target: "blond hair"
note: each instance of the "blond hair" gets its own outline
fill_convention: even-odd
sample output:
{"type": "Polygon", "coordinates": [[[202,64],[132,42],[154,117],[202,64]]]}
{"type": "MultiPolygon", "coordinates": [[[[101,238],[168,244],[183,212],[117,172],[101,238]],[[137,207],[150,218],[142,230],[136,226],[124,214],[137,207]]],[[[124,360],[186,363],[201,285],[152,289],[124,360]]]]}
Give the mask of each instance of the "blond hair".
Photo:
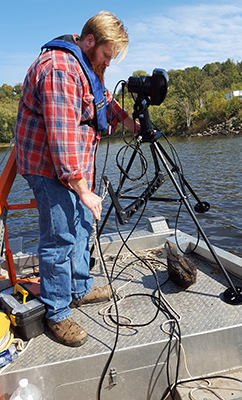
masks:
{"type": "Polygon", "coordinates": [[[126,28],[124,26],[123,22],[116,17],[113,13],[106,11],[102,11],[97,14],[89,19],[85,24],[83,28],[81,33],[80,40],[84,40],[89,34],[93,35],[95,39],[95,45],[98,46],[111,41],[114,45],[114,54],[113,58],[116,58],[120,53],[119,62],[125,57],[128,49],[129,40],[126,28]]]}

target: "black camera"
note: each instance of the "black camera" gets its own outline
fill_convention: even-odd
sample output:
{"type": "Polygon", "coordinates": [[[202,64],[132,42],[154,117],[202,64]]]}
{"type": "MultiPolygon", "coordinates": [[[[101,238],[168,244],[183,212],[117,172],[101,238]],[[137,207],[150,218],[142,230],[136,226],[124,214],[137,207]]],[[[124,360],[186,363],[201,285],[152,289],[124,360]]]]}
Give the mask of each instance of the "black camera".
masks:
{"type": "Polygon", "coordinates": [[[128,79],[128,92],[133,93],[137,93],[138,97],[142,98],[149,97],[149,101],[150,105],[160,105],[164,100],[166,96],[168,88],[168,84],[169,78],[167,72],[163,69],[154,69],[152,76],[147,76],[133,77],[133,76],[128,79]]]}

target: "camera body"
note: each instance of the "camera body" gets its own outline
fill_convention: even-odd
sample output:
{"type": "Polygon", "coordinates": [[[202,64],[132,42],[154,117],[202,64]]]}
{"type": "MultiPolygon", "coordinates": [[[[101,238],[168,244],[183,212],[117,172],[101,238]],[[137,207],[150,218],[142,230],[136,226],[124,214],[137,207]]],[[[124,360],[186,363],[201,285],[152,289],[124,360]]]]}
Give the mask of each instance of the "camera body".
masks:
{"type": "Polygon", "coordinates": [[[128,92],[137,94],[134,106],[133,119],[139,118],[140,126],[139,136],[141,136],[143,142],[148,141],[149,142],[156,139],[158,133],[154,130],[150,121],[148,110],[149,105],[154,105],[159,106],[164,100],[166,96],[168,88],[168,82],[169,80],[168,75],[165,70],[161,69],[154,69],[152,76],[147,76],[133,77],[133,76],[128,79],[128,92]]]}
{"type": "Polygon", "coordinates": [[[149,97],[149,105],[160,105],[164,100],[166,96],[168,88],[168,84],[169,78],[167,72],[163,69],[154,69],[152,76],[147,76],[133,77],[133,76],[128,79],[128,92],[133,93],[137,93],[139,98],[144,98],[149,97]]]}

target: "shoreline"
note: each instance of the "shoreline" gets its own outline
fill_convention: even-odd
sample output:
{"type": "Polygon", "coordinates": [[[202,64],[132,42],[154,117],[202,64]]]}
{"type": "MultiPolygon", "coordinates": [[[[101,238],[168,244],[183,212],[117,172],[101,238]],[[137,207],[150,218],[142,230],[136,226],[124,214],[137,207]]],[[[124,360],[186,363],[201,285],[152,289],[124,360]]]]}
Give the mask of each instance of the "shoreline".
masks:
{"type": "Polygon", "coordinates": [[[197,132],[193,132],[189,133],[188,131],[177,134],[175,133],[169,136],[195,137],[221,136],[237,136],[242,135],[242,124],[237,117],[233,117],[228,120],[222,122],[210,124],[204,129],[201,130],[197,132]]]}
{"type": "MultiPolygon", "coordinates": [[[[186,131],[182,132],[175,132],[165,135],[168,137],[196,137],[220,136],[237,136],[242,135],[242,123],[235,117],[233,117],[228,120],[219,123],[211,124],[203,130],[196,132],[190,133],[186,131]]],[[[5,148],[9,147],[11,143],[0,143],[0,148],[5,148]]],[[[118,139],[116,138],[122,137],[122,134],[116,134],[114,133],[111,138],[118,139]]],[[[109,137],[108,134],[104,134],[101,139],[105,139],[109,137]]],[[[129,135],[132,137],[132,134],[129,135]]]]}

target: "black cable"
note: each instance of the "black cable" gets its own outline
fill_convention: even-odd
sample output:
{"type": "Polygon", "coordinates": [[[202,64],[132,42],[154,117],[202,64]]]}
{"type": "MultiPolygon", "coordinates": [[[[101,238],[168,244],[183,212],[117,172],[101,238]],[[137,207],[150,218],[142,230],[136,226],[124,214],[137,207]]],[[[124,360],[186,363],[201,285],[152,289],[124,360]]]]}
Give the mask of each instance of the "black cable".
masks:
{"type": "Polygon", "coordinates": [[[126,145],[120,148],[116,156],[116,162],[117,166],[123,175],[128,179],[132,181],[136,181],[141,179],[146,173],[148,168],[148,163],[141,149],[137,149],[135,145],[129,143],[129,144],[126,145]],[[127,173],[123,167],[124,159],[125,154],[130,148],[134,150],[139,156],[141,163],[141,173],[139,177],[133,178],[127,173]],[[120,164],[119,159],[120,152],[124,150],[124,154],[122,158],[122,162],[120,164]]]}
{"type": "Polygon", "coordinates": [[[97,237],[99,238],[97,240],[99,248],[100,255],[102,259],[102,261],[105,271],[111,290],[116,312],[117,324],[115,341],[111,352],[107,361],[104,367],[100,378],[98,387],[97,392],[97,399],[100,400],[101,398],[101,391],[104,379],[109,366],[110,365],[114,355],[117,346],[119,333],[119,317],[117,304],[114,292],[112,287],[112,283],[107,270],[104,258],[102,253],[101,246],[98,233],[98,224],[96,220],[97,237]]]}
{"type": "MultiPolygon", "coordinates": [[[[99,247],[99,251],[108,281],[111,289],[115,307],[117,321],[117,325],[116,334],[114,345],[107,361],[104,367],[100,378],[97,392],[97,396],[98,400],[100,400],[101,396],[101,391],[104,379],[109,366],[110,365],[114,355],[117,346],[119,333],[119,317],[117,304],[114,292],[112,287],[112,283],[108,272],[106,266],[104,258],[102,252],[101,248],[100,239],[99,241],[100,236],[98,232],[98,223],[96,220],[97,242],[99,247]]],[[[110,124],[111,126],[112,118],[112,114],[113,104],[115,92],[119,84],[125,81],[119,81],[115,87],[113,94],[113,100],[112,98],[110,117],[110,124]]],[[[105,172],[107,161],[108,155],[108,151],[107,149],[105,160],[103,171],[101,177],[101,181],[102,183],[102,178],[105,172]]],[[[124,121],[124,110],[123,112],[123,123],[124,121]]],[[[123,124],[123,133],[124,131],[124,122],[123,124]]],[[[109,139],[108,141],[108,150],[109,148],[109,139]]]]}
{"type": "MultiPolygon", "coordinates": [[[[105,173],[108,157],[109,153],[110,141],[110,136],[112,136],[108,134],[108,139],[106,152],[103,169],[101,175],[100,179],[100,183],[98,193],[99,197],[100,196],[102,180],[105,173]]],[[[112,126],[112,122],[113,106],[114,98],[117,88],[118,87],[120,83],[124,82],[126,81],[120,80],[116,85],[112,94],[111,110],[110,112],[109,125],[112,126]]]]}
{"type": "Polygon", "coordinates": [[[182,250],[179,244],[177,236],[178,226],[179,215],[180,215],[182,205],[182,201],[181,201],[179,206],[175,221],[175,239],[178,250],[179,249],[182,254],[187,255],[195,252],[196,249],[199,243],[200,237],[200,233],[198,229],[197,230],[197,240],[194,246],[193,250],[189,251],[186,252],[182,250]]]}
{"type": "MultiPolygon", "coordinates": [[[[128,250],[138,259],[141,261],[150,269],[154,276],[156,281],[158,293],[159,294],[158,301],[159,307],[157,307],[157,310],[160,311],[160,304],[164,305],[163,306],[163,310],[162,311],[166,313],[166,317],[168,317],[175,322],[174,329],[173,329],[171,334],[170,335],[170,346],[168,347],[167,366],[167,379],[168,385],[170,389],[170,393],[173,400],[174,398],[172,391],[172,386],[170,382],[169,371],[169,362],[170,358],[169,358],[171,342],[175,331],[175,325],[177,326],[178,330],[177,338],[179,343],[177,359],[176,372],[174,384],[173,386],[176,387],[177,381],[178,381],[178,377],[180,361],[181,334],[179,324],[176,318],[171,313],[167,308],[161,301],[161,296],[159,283],[156,274],[150,266],[143,261],[139,256],[132,251],[127,244],[127,237],[124,242],[124,240],[123,239],[121,234],[120,236],[123,241],[123,245],[125,245],[128,250]]],[[[134,324],[132,325],[128,325],[128,327],[137,327],[140,325],[134,324]]],[[[157,311],[155,318],[151,321],[153,322],[156,317],[157,317],[158,313],[157,311]]],[[[128,324],[124,324],[122,325],[126,325],[128,324]]],[[[141,325],[139,326],[143,326],[145,325],[141,325]]],[[[119,233],[120,235],[120,230],[119,233]]]]}
{"type": "MultiPolygon", "coordinates": [[[[107,361],[104,367],[100,378],[98,387],[97,392],[97,399],[100,400],[101,398],[101,392],[103,383],[106,373],[114,355],[117,346],[119,333],[119,325],[120,327],[118,309],[116,300],[114,292],[112,286],[112,282],[106,267],[105,261],[102,252],[101,248],[100,239],[99,241],[100,236],[98,232],[98,222],[96,221],[97,243],[98,243],[100,255],[102,259],[102,261],[105,271],[111,289],[115,307],[116,313],[116,319],[117,317],[116,326],[117,326],[116,333],[115,342],[111,352],[107,361]]],[[[107,160],[107,152],[106,154],[105,161],[103,171],[101,176],[101,180],[106,168],[107,160]]],[[[110,117],[110,121],[111,123],[112,111],[112,107],[111,109],[110,117]]],[[[115,91],[117,87],[121,81],[116,85],[115,89],[115,91]]],[[[123,133],[124,131],[124,123],[123,125],[123,133]]],[[[124,113],[123,115],[123,122],[124,120],[124,113]]],[[[113,95],[113,101],[114,99],[114,93],[113,95]]],[[[112,104],[113,106],[113,102],[112,100],[112,104]]],[[[108,142],[108,146],[109,148],[109,144],[108,142]]]]}
{"type": "MultiPolygon", "coordinates": [[[[180,337],[181,337],[179,325],[176,319],[167,308],[161,300],[161,296],[159,284],[155,271],[131,250],[127,244],[127,241],[132,232],[131,232],[129,236],[124,240],[119,229],[118,228],[120,236],[123,241],[123,243],[119,251],[119,254],[125,245],[134,256],[138,259],[144,263],[150,269],[154,276],[156,281],[158,293],[158,299],[156,296],[152,296],[145,294],[147,296],[151,297],[156,300],[156,304],[159,304],[159,307],[157,307],[157,311],[154,317],[148,323],[142,324],[129,324],[128,327],[132,328],[133,327],[140,327],[145,326],[153,322],[157,318],[158,314],[161,310],[161,304],[163,307],[162,312],[167,316],[165,317],[175,320],[174,328],[170,334],[170,343],[172,342],[172,338],[175,330],[175,325],[177,325],[179,329],[178,330],[179,350],[177,360],[176,375],[175,382],[175,386],[178,378],[178,374],[180,359],[180,337]]],[[[118,337],[116,334],[116,341],[109,358],[103,371],[99,386],[98,393],[100,397],[101,387],[103,382],[104,377],[113,357],[116,348],[118,337]]],[[[167,366],[168,364],[167,371],[167,379],[170,389],[172,397],[172,389],[169,376],[169,356],[170,346],[168,347],[167,366]]],[[[120,326],[126,326],[128,325],[120,323],[119,319],[117,318],[117,321],[112,320],[117,324],[117,332],[120,326]]],[[[128,298],[136,295],[135,294],[127,296],[128,298]]],[[[136,296],[145,296],[141,293],[136,296]]],[[[113,274],[113,268],[112,270],[111,277],[113,274]]],[[[116,308],[117,317],[118,315],[118,312],[116,308]]],[[[115,265],[117,258],[117,256],[114,264],[115,265]]],[[[107,270],[106,272],[109,278],[107,270]]],[[[114,305],[117,307],[117,304],[114,305]]],[[[125,266],[123,270],[126,268],[125,266]]]]}
{"type": "Polygon", "coordinates": [[[174,400],[173,392],[172,387],[170,380],[170,370],[169,372],[170,362],[171,349],[173,334],[174,336],[175,327],[174,323],[172,323],[172,327],[171,332],[169,338],[169,342],[167,354],[166,371],[168,387],[169,387],[169,390],[172,400],[174,400]]]}
{"type": "Polygon", "coordinates": [[[161,367],[159,372],[156,377],[153,384],[151,385],[154,375],[155,377],[155,372],[156,368],[157,368],[162,356],[165,352],[168,347],[168,343],[169,345],[168,341],[167,343],[164,347],[159,355],[158,360],[157,358],[155,367],[152,372],[151,375],[148,387],[147,394],[147,400],[151,400],[153,398],[152,395],[157,383],[160,376],[163,371],[163,370],[165,367],[163,362],[161,367]]]}
{"type": "Polygon", "coordinates": [[[124,247],[126,247],[131,253],[137,257],[133,252],[127,245],[127,242],[130,237],[134,231],[143,215],[144,212],[146,207],[147,201],[146,201],[140,215],[138,219],[133,227],[125,240],[124,240],[120,230],[119,227],[117,218],[117,214],[115,211],[115,221],[118,233],[123,243],[122,244],[118,252],[117,253],[111,273],[111,277],[112,279],[114,269],[114,265],[115,266],[119,256],[124,247]]]}
{"type": "MultiPolygon", "coordinates": [[[[181,336],[179,324],[176,318],[175,318],[161,299],[161,295],[160,286],[155,271],[131,250],[127,244],[129,238],[138,224],[146,208],[147,200],[137,221],[126,239],[124,241],[117,222],[117,215],[115,212],[115,219],[118,232],[120,237],[123,242],[114,261],[110,277],[107,270],[101,249],[98,232],[98,225],[97,229],[98,244],[100,253],[107,277],[112,291],[116,313],[116,319],[115,323],[117,328],[115,342],[112,350],[103,370],[99,383],[97,392],[98,400],[100,399],[102,386],[104,378],[115,352],[118,340],[119,330],[120,326],[127,326],[127,324],[122,324],[119,320],[118,309],[114,293],[113,294],[112,283],[124,271],[127,266],[123,268],[121,272],[113,279],[114,268],[115,268],[118,258],[124,246],[138,259],[144,263],[151,271],[155,279],[157,288],[158,296],[156,296],[140,293],[128,295],[127,298],[138,296],[146,296],[151,297],[157,309],[153,318],[148,322],[141,324],[129,324],[128,327],[140,327],[149,325],[156,319],[160,311],[162,311],[164,315],[172,320],[172,329],[169,335],[169,342],[167,360],[167,380],[171,395],[173,398],[172,388],[170,380],[169,371],[171,344],[177,326],[178,332],[176,333],[179,343],[179,349],[177,358],[177,362],[175,379],[175,383],[173,386],[177,384],[180,359],[180,346],[181,336]]],[[[120,175],[120,183],[122,174],[128,179],[133,180],[128,173],[126,175],[123,167],[124,157],[129,147],[134,148],[134,145],[126,142],[124,132],[124,117],[123,119],[123,138],[127,145],[121,164],[119,162],[118,158],[121,151],[125,146],[119,151],[116,159],[117,165],[121,172],[120,175]]],[[[142,169],[144,168],[140,177],[134,180],[140,180],[147,171],[148,165],[142,151],[137,151],[140,157],[142,169]]],[[[174,160],[174,164],[177,165],[176,162],[175,152],[172,146],[170,144],[174,160]]],[[[102,176],[103,176],[106,167],[108,154],[106,154],[102,176]]],[[[111,123],[112,112],[111,108],[110,121],[111,123]]],[[[179,175],[180,184],[183,183],[179,175]]],[[[122,100],[124,102],[124,90],[122,100]]],[[[109,140],[108,145],[107,149],[109,149],[109,140]]]]}
{"type": "MultiPolygon", "coordinates": [[[[130,236],[137,225],[143,213],[145,208],[144,207],[141,215],[134,227],[128,236],[125,241],[124,241],[118,226],[117,221],[117,214],[115,218],[117,228],[120,236],[123,241],[123,243],[120,249],[119,254],[117,254],[116,261],[124,246],[126,246],[130,252],[143,262],[145,264],[144,260],[141,260],[127,245],[127,241],[130,236]]],[[[179,329],[179,333],[178,337],[179,343],[179,351],[177,361],[175,384],[176,384],[178,378],[178,374],[180,359],[180,338],[181,340],[180,333],[180,327],[179,329]]],[[[176,324],[179,328],[179,326],[178,322],[165,306],[163,304],[163,312],[165,311],[169,314],[172,319],[176,321],[176,324]]],[[[158,288],[159,298],[159,304],[161,304],[160,288],[159,290],[158,288]]],[[[138,327],[139,325],[138,324],[135,324],[131,325],[127,325],[130,327],[138,327]]],[[[167,359],[167,364],[169,365],[169,356],[167,359]]],[[[114,265],[112,270],[112,274],[113,276],[114,265]]],[[[157,317],[158,313],[157,311],[155,318],[157,317]]],[[[171,339],[173,335],[173,331],[171,336],[170,334],[171,339]]],[[[169,366],[168,369],[167,374],[169,373],[169,366]]],[[[153,269],[151,273],[154,273],[153,269]]],[[[145,206],[146,206],[147,202],[146,201],[145,206]]],[[[168,381],[169,383],[169,377],[168,379],[167,377],[168,381]]],[[[150,269],[148,265],[146,264],[148,267],[150,269]]],[[[158,283],[158,287],[159,289],[159,285],[158,283]]],[[[170,387],[170,391],[172,390],[170,387]]],[[[142,326],[144,326],[145,325],[140,325],[142,326]]],[[[153,322],[154,318],[152,321],[153,322]]],[[[172,396],[172,391],[171,394],[172,396]]]]}

